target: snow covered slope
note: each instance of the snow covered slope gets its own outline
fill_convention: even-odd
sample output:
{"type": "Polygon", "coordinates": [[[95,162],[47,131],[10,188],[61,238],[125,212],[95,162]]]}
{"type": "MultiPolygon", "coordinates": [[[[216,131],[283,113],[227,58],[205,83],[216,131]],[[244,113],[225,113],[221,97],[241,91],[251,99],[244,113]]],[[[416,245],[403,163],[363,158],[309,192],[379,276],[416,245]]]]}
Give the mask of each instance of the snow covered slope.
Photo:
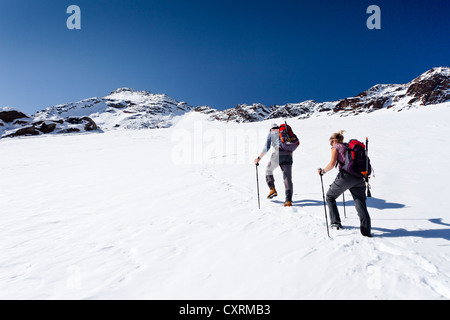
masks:
{"type": "Polygon", "coordinates": [[[138,129],[147,128],[163,128],[171,126],[173,118],[184,114],[192,109],[184,102],[179,102],[171,98],[164,94],[155,94],[145,91],[138,91],[128,88],[119,88],[103,98],[94,98],[83,100],[79,102],[60,105],[47,108],[39,112],[34,115],[36,119],[58,119],[73,116],[88,116],[94,120],[103,130],[109,130],[113,128],[138,129]]]}
{"type": "MultiPolygon", "coordinates": [[[[264,158],[260,168],[261,210],[257,208],[255,167],[252,162],[262,147],[272,120],[243,124],[208,121],[208,115],[193,112],[186,115],[171,128],[150,130],[108,131],[102,134],[42,136],[0,140],[0,174],[2,178],[0,264],[0,299],[337,299],[450,299],[450,213],[446,204],[450,174],[446,169],[450,137],[450,102],[396,113],[386,109],[356,117],[313,117],[303,120],[291,119],[290,124],[302,141],[294,157],[294,207],[283,208],[284,193],[280,170],[275,175],[279,196],[272,201],[267,200],[263,172],[268,159],[264,158]],[[330,159],[329,135],[341,129],[347,129],[346,138],[370,139],[370,154],[376,177],[371,180],[373,198],[368,200],[374,238],[364,238],[359,233],[359,223],[350,194],[346,193],[347,219],[343,215],[342,200],[339,205],[345,231],[331,231],[331,239],[327,238],[320,181],[316,168],[326,165],[330,159]]],[[[337,172],[333,171],[323,176],[326,187],[332,182],[337,172]]]]}

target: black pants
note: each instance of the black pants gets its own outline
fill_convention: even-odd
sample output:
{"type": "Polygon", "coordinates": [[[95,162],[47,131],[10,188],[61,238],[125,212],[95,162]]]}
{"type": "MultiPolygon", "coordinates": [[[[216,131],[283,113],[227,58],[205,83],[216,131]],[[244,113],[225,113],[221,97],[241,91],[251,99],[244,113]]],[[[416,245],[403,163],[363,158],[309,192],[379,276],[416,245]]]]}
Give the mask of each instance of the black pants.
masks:
{"type": "Polygon", "coordinates": [[[327,193],[327,201],[330,214],[331,223],[341,223],[339,212],[337,207],[336,200],[339,196],[347,190],[351,190],[350,191],[354,200],[356,209],[360,220],[361,226],[365,228],[369,233],[371,229],[371,219],[367,209],[366,200],[366,185],[364,179],[353,176],[343,171],[341,171],[336,178],[327,193]]]}

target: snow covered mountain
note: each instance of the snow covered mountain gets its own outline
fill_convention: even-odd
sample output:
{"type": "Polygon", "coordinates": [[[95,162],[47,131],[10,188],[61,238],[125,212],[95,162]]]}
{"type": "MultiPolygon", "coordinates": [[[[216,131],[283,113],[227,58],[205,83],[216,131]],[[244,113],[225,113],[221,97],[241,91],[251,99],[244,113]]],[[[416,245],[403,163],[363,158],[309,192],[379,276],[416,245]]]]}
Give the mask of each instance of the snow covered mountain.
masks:
{"type": "Polygon", "coordinates": [[[166,128],[172,126],[172,120],[190,111],[192,107],[183,102],[179,102],[164,94],[155,94],[145,91],[138,91],[128,88],[119,88],[103,98],[90,98],[74,103],[70,103],[49,107],[30,116],[12,108],[0,108],[0,137],[12,137],[24,135],[37,135],[49,133],[67,133],[82,132],[94,130],[105,131],[115,128],[133,129],[150,128],[166,128]]]}
{"type": "Polygon", "coordinates": [[[192,107],[185,102],[180,102],[164,94],[153,94],[147,91],[138,91],[128,88],[120,88],[101,98],[94,97],[74,103],[70,103],[49,107],[30,116],[24,114],[19,111],[9,108],[0,109],[0,137],[12,137],[20,135],[36,135],[46,133],[62,133],[83,132],[91,130],[99,130],[106,131],[118,128],[125,129],[143,129],[166,128],[170,127],[182,116],[191,112],[196,112],[208,115],[209,120],[240,123],[257,122],[272,119],[282,118],[286,119],[293,118],[305,119],[313,116],[330,115],[348,116],[371,112],[385,108],[399,111],[413,107],[418,107],[441,103],[450,100],[450,67],[438,67],[428,71],[406,84],[378,84],[356,96],[330,102],[318,102],[311,100],[298,103],[290,103],[283,105],[266,106],[260,103],[248,104],[240,104],[233,108],[222,110],[217,110],[207,106],[192,107]],[[10,117],[12,110],[16,113],[13,120],[7,121],[10,117]]]}
{"type": "Polygon", "coordinates": [[[103,130],[109,130],[113,128],[137,129],[146,128],[165,128],[171,126],[171,121],[174,117],[182,115],[192,109],[186,102],[179,102],[165,94],[153,94],[147,91],[138,91],[128,88],[119,88],[103,98],[94,98],[88,99],[75,103],[71,103],[50,107],[33,115],[38,119],[52,119],[63,118],[71,116],[88,116],[94,120],[103,130]]]}
{"type": "Polygon", "coordinates": [[[278,118],[306,118],[323,114],[329,115],[338,114],[342,116],[356,115],[362,113],[369,113],[384,108],[392,108],[395,110],[401,110],[409,108],[441,103],[450,100],[450,68],[446,67],[440,67],[431,69],[410,82],[406,84],[378,84],[354,97],[351,97],[332,102],[325,102],[321,103],[311,100],[299,103],[291,103],[283,105],[276,105],[267,107],[259,103],[250,105],[240,104],[234,108],[221,111],[215,110],[208,107],[199,107],[194,109],[194,111],[201,112],[209,115],[212,120],[230,121],[239,123],[244,122],[254,122],[278,118]]]}
{"type": "Polygon", "coordinates": [[[333,109],[333,113],[350,113],[357,114],[363,112],[367,113],[384,108],[392,108],[395,110],[401,110],[410,108],[442,103],[450,100],[450,68],[446,67],[440,67],[431,69],[410,82],[402,85],[394,84],[383,85],[379,84],[361,93],[353,98],[349,98],[339,101],[333,109]]]}
{"type": "Polygon", "coordinates": [[[250,105],[246,104],[240,104],[233,108],[221,111],[213,109],[208,106],[203,106],[192,109],[195,111],[209,115],[209,120],[214,120],[240,123],[264,121],[264,120],[280,118],[292,118],[296,117],[303,118],[307,118],[314,114],[319,112],[332,110],[332,106],[329,106],[330,103],[319,104],[312,100],[299,103],[291,103],[283,105],[266,106],[259,103],[255,103],[250,105]]]}

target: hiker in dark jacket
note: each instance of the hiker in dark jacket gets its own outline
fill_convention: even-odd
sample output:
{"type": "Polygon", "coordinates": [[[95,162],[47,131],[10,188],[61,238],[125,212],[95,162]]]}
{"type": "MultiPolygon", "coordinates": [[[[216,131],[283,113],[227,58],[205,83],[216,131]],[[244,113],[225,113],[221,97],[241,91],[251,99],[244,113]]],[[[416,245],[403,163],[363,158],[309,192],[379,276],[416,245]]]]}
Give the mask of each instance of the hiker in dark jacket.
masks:
{"type": "Polygon", "coordinates": [[[330,212],[331,226],[337,229],[341,229],[342,227],[338,209],[336,203],[336,199],[347,190],[351,192],[360,221],[360,231],[363,236],[371,237],[371,219],[367,209],[366,200],[366,186],[364,178],[352,175],[342,170],[342,166],[345,162],[345,157],[346,147],[343,142],[344,138],[343,133],[346,131],[342,131],[332,134],[329,141],[332,147],[331,152],[331,162],[324,168],[318,170],[320,175],[322,175],[328,172],[338,165],[340,171],[327,193],[326,198],[330,212]]]}
{"type": "Polygon", "coordinates": [[[277,194],[273,172],[279,165],[283,173],[283,177],[285,186],[285,202],[284,206],[288,207],[292,206],[293,185],[292,180],[292,169],[293,159],[292,152],[280,150],[280,144],[279,127],[277,124],[273,124],[267,138],[266,143],[259,157],[254,161],[257,166],[259,162],[270,149],[271,147],[275,148],[272,154],[266,170],[266,181],[270,191],[268,199],[274,198],[277,194]]]}

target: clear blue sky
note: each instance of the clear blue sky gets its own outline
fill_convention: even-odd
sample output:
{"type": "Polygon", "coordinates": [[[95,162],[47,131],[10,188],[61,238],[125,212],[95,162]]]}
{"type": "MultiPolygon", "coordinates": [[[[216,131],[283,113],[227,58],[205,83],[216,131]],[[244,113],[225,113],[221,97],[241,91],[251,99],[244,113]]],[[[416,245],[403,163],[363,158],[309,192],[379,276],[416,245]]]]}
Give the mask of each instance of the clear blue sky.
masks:
{"type": "Polygon", "coordinates": [[[375,0],[318,0],[310,1],[288,0],[127,0],[0,0],[0,106],[12,106],[30,114],[52,105],[76,101],[95,96],[101,97],[121,86],[158,93],[165,93],[178,100],[187,101],[191,106],[207,105],[220,109],[233,107],[237,104],[258,102],[269,105],[308,100],[331,101],[355,95],[378,83],[406,83],[432,67],[450,65],[450,0],[395,1],[375,0]],[[370,30],[366,27],[367,7],[376,3],[381,9],[381,30],[370,30]],[[74,4],[81,8],[81,30],[67,30],[67,7],[74,4]]]}

